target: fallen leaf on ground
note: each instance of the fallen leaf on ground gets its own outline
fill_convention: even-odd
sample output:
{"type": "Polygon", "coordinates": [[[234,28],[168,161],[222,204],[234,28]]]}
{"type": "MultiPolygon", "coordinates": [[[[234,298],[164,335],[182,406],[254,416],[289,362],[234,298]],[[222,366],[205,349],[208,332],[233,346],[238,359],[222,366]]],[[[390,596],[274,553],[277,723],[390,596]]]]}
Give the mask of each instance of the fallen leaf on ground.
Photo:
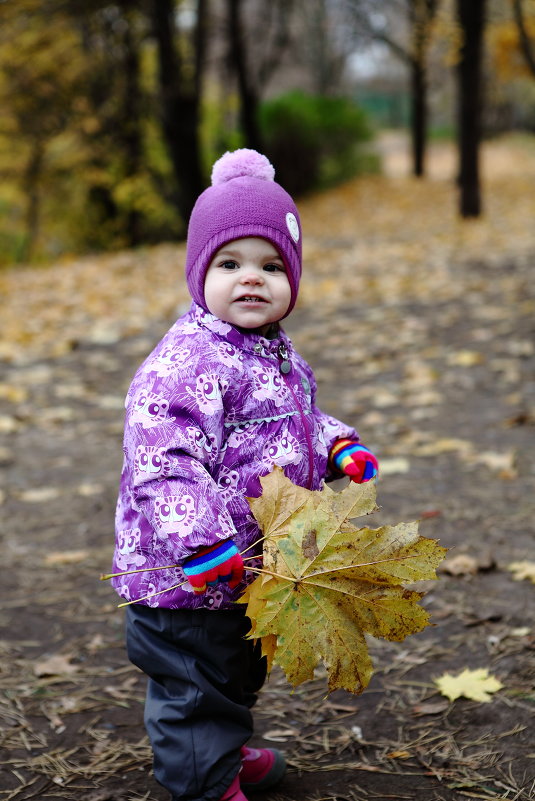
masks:
{"type": "Polygon", "coordinates": [[[415,449],[416,455],[423,456],[433,456],[455,452],[459,454],[462,458],[466,458],[472,454],[474,446],[469,441],[457,438],[441,438],[429,443],[426,443],[415,449]]]}
{"type": "Polygon", "coordinates": [[[12,403],[17,404],[26,401],[28,397],[28,391],[23,387],[6,383],[0,383],[0,399],[4,399],[12,403]]]}
{"type": "Polygon", "coordinates": [[[515,459],[516,457],[514,449],[503,453],[488,451],[478,453],[473,455],[470,460],[476,464],[481,464],[491,470],[498,472],[502,478],[509,479],[516,478],[518,474],[515,468],[515,459]]]}
{"type": "Polygon", "coordinates": [[[409,460],[403,457],[399,457],[395,458],[385,458],[381,460],[380,469],[381,476],[409,473],[410,468],[410,464],[409,460]]]}
{"type": "Polygon", "coordinates": [[[10,434],[15,432],[19,430],[20,424],[18,420],[14,417],[7,415],[0,415],[0,433],[5,434],[10,434]]]}
{"type": "Polygon", "coordinates": [[[90,555],[89,550],[71,550],[69,551],[58,551],[47,554],[45,558],[45,564],[50,565],[67,565],[82,562],[88,559],[90,555]]]}
{"type": "Polygon", "coordinates": [[[445,560],[439,568],[440,572],[455,576],[462,575],[475,575],[478,571],[478,564],[475,558],[466,554],[459,554],[455,556],[445,560]]]}
{"type": "Polygon", "coordinates": [[[37,677],[60,675],[70,675],[75,673],[78,671],[79,667],[71,662],[72,656],[68,655],[54,655],[44,660],[38,661],[34,666],[34,672],[37,677]]]}
{"type": "Polygon", "coordinates": [[[87,643],[86,648],[88,652],[93,654],[106,647],[106,644],[102,635],[103,634],[95,634],[89,642],[87,643]]]}
{"type": "Polygon", "coordinates": [[[377,529],[357,528],[348,521],[376,510],[374,481],[359,485],[352,482],[338,494],[329,488],[312,492],[295,485],[285,477],[281,468],[277,467],[261,481],[264,494],[248,501],[265,538],[263,572],[247,589],[241,601],[248,603],[247,614],[252,622],[251,638],[260,638],[270,666],[274,660],[282,667],[289,682],[295,686],[313,677],[316,666],[321,659],[326,666],[330,691],[339,688],[358,693],[365,689],[373,673],[365,633],[399,642],[429,624],[429,613],[417,604],[424,594],[404,588],[402,583],[436,578],[436,568],[446,552],[436,541],[419,536],[416,523],[402,523],[377,529]]]}
{"type": "Polygon", "coordinates": [[[495,561],[490,552],[484,551],[476,557],[465,553],[461,553],[446,559],[439,567],[439,572],[448,574],[453,576],[474,575],[481,571],[490,571],[495,565],[495,561]]]}
{"type": "Polygon", "coordinates": [[[448,363],[453,366],[465,367],[469,368],[483,363],[485,359],[484,355],[480,352],[468,350],[462,350],[453,353],[448,356],[448,363]]]}
{"type": "Polygon", "coordinates": [[[84,497],[89,497],[103,493],[104,488],[101,484],[85,482],[78,485],[77,490],[78,494],[84,497]]]}
{"type": "Polygon", "coordinates": [[[507,568],[513,573],[513,580],[519,581],[527,579],[528,580],[535,584],[535,562],[527,561],[521,561],[510,563],[507,568]]]}
{"type": "Polygon", "coordinates": [[[39,487],[21,491],[17,493],[21,501],[28,503],[41,503],[58,498],[60,495],[59,489],[55,487],[48,487],[39,487]]]}
{"type": "Polygon", "coordinates": [[[466,668],[460,674],[454,675],[447,673],[440,677],[434,680],[441,694],[453,701],[462,696],[471,700],[482,702],[487,702],[491,701],[491,694],[501,689],[504,685],[497,679],[489,674],[488,669],[484,668],[472,670],[466,668]]]}

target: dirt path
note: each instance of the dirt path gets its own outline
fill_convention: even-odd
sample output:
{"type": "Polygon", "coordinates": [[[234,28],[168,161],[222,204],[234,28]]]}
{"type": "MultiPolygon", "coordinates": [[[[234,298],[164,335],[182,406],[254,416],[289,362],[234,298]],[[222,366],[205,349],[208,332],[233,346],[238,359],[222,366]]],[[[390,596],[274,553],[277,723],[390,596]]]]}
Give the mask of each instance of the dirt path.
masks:
{"type": "MultiPolygon", "coordinates": [[[[422,518],[421,533],[451,548],[449,570],[427,586],[425,602],[436,625],[398,645],[375,640],[371,645],[376,671],[368,690],[358,698],[340,692],[326,698],[323,675],[292,693],[278,672],[274,673],[257,708],[258,741],[285,749],[291,768],[276,793],[256,797],[273,801],[359,801],[363,799],[535,799],[533,714],[535,663],[533,610],[535,588],[529,580],[515,581],[508,565],[533,558],[535,385],[533,248],[504,257],[437,259],[431,252],[427,262],[401,260],[387,243],[388,259],[373,261],[374,241],[360,242],[358,230],[332,230],[313,236],[309,251],[314,264],[303,302],[286,326],[300,350],[316,368],[322,407],[358,426],[366,442],[379,454],[383,468],[373,525],[422,518]],[[433,678],[465,668],[487,668],[505,685],[487,704],[461,699],[451,703],[437,692],[433,678]]],[[[4,361],[0,383],[0,450],[3,576],[0,657],[0,800],[81,799],[88,801],[161,801],[167,797],[150,776],[150,756],[142,725],[143,679],[127,664],[123,647],[122,616],[112,592],[97,576],[109,568],[116,487],[121,460],[122,400],[133,370],[167,327],[170,317],[129,336],[81,338],[55,358],[42,355],[4,361]]],[[[331,197],[331,207],[351,192],[347,187],[331,197]]],[[[370,182],[368,196],[372,201],[379,184],[370,182]]]]}

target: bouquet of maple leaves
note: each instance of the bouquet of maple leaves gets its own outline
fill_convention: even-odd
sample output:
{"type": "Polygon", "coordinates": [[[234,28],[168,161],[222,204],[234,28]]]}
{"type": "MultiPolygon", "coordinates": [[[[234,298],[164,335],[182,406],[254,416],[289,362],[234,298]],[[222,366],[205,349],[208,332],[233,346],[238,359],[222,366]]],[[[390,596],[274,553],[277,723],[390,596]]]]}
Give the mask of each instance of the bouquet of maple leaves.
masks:
{"type": "MultiPolygon", "coordinates": [[[[434,540],[419,536],[417,522],[386,525],[376,529],[355,526],[349,521],[377,510],[375,482],[351,483],[339,493],[326,486],[320,491],[311,491],[293,484],[277,465],[270,474],[260,479],[263,491],[259,498],[249,498],[248,502],[262,532],[263,548],[262,567],[249,565],[246,569],[259,574],[240,598],[251,621],[250,638],[260,639],[270,670],[274,662],[282,668],[289,682],[295,686],[313,677],[315,668],[321,660],[327,669],[329,690],[344,689],[354,693],[361,693],[369,683],[373,670],[365,634],[399,642],[429,625],[429,613],[418,604],[424,593],[405,588],[402,584],[436,578],[436,568],[447,551],[434,540]]],[[[102,580],[134,572],[145,572],[141,569],[100,576],[102,580]]],[[[156,570],[177,567],[169,564],[156,570]]],[[[127,601],[118,606],[126,606],[136,601],[127,601]]],[[[160,593],[154,593],[139,600],[145,600],[160,593]]],[[[260,558],[246,557],[246,561],[260,558]]]]}
{"type": "Polygon", "coordinates": [[[373,670],[365,634],[399,642],[409,635],[420,631],[429,624],[429,613],[418,604],[424,594],[404,587],[403,583],[436,578],[436,568],[447,551],[434,540],[419,536],[417,522],[386,525],[376,529],[355,526],[349,521],[376,511],[374,482],[356,484],[352,482],[339,493],[326,486],[320,491],[309,491],[293,484],[278,466],[261,480],[263,492],[259,498],[247,500],[263,534],[263,568],[253,568],[259,575],[242,596],[252,628],[249,636],[260,640],[270,668],[275,661],[283,670],[289,682],[295,686],[312,677],[320,659],[327,668],[329,691],[340,688],[356,693],[362,692],[369,683],[373,670]]]}

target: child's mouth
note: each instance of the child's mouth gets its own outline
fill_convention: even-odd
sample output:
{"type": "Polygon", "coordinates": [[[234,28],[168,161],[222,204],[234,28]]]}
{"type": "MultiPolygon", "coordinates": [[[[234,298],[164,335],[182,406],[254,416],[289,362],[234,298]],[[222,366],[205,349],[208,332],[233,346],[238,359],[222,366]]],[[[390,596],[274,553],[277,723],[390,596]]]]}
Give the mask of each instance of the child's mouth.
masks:
{"type": "Polygon", "coordinates": [[[267,302],[262,298],[257,297],[255,296],[244,296],[239,298],[238,297],[238,302],[260,303],[262,303],[267,302]]]}

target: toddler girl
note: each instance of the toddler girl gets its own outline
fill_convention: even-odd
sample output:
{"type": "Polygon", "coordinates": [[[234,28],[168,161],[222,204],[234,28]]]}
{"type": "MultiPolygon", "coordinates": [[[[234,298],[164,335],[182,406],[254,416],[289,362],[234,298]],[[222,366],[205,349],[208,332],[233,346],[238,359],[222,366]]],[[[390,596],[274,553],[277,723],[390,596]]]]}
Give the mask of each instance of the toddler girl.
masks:
{"type": "Polygon", "coordinates": [[[258,645],[245,638],[250,624],[237,600],[255,574],[245,568],[240,554],[262,556],[261,534],[246,499],[261,495],[260,478],[279,464],[293,483],[319,491],[324,481],[346,474],[359,483],[376,476],[377,460],[359,441],[356,430],[321,412],[315,404],[315,377],[278,323],[295,307],[300,279],[302,234],[298,211],[291,197],[274,180],[274,169],[264,155],[245,149],[226,154],[213,166],[212,185],[199,196],[189,221],[185,277],[193,300],[190,310],[177,321],[138,370],[127,394],[123,468],[116,517],[115,572],[137,571],[113,579],[115,589],[127,602],[127,645],[129,658],[149,676],[144,719],[153,749],[155,776],[176,801],[247,801],[243,791],[265,790],[281,779],[285,769],[284,757],[275,749],[252,749],[246,745],[253,732],[251,709],[267,672],[258,645]]]}

